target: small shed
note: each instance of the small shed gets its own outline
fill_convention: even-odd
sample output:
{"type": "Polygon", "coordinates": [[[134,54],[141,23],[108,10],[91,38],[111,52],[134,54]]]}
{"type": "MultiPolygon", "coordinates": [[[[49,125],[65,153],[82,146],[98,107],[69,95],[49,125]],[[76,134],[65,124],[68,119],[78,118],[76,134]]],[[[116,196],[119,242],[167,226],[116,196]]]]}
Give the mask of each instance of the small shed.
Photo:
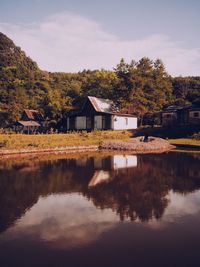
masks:
{"type": "Polygon", "coordinates": [[[23,114],[22,112],[21,120],[24,121],[33,121],[37,122],[41,125],[43,126],[45,119],[44,121],[44,117],[40,111],[31,109],[24,109],[23,114]]]}
{"type": "Polygon", "coordinates": [[[162,125],[165,126],[182,125],[186,124],[188,120],[188,116],[187,107],[180,106],[174,105],[170,105],[172,106],[169,106],[162,111],[161,116],[162,125]]]}
{"type": "Polygon", "coordinates": [[[99,130],[122,130],[137,129],[137,118],[133,115],[120,113],[114,104],[111,100],[99,98],[88,96],[81,110],[70,111],[67,117],[67,130],[88,130],[88,131],[96,129],[99,130]]]}
{"type": "Polygon", "coordinates": [[[15,131],[18,132],[29,133],[27,134],[32,133],[33,133],[37,131],[41,126],[38,122],[32,121],[19,121],[15,123],[14,128],[15,131]]]}
{"type": "Polygon", "coordinates": [[[20,119],[20,120],[15,123],[13,127],[16,132],[27,133],[33,133],[44,130],[45,126],[45,121],[43,115],[37,110],[28,109],[24,109],[24,110],[20,119]]]}

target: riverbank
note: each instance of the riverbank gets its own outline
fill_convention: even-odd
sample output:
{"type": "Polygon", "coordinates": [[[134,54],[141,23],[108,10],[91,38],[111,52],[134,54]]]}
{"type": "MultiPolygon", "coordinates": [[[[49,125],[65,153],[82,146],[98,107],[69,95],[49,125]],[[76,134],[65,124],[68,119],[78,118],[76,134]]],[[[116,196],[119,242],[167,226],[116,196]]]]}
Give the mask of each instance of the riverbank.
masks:
{"type": "Polygon", "coordinates": [[[142,142],[142,137],[130,138],[131,133],[127,131],[98,131],[89,133],[85,132],[78,133],[60,134],[54,134],[28,135],[18,134],[0,135],[0,156],[21,154],[58,153],[84,152],[88,151],[109,150],[113,150],[130,151],[136,153],[143,153],[162,152],[167,151],[175,147],[168,143],[170,142],[160,138],[152,138],[150,142],[142,142]]]}

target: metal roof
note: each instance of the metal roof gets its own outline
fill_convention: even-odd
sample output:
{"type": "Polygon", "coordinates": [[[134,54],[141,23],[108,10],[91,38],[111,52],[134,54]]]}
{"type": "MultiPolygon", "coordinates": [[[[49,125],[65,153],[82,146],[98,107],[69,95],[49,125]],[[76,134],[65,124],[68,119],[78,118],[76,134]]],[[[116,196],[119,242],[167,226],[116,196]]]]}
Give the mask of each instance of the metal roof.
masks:
{"type": "Polygon", "coordinates": [[[97,97],[88,96],[88,98],[91,103],[96,111],[98,112],[111,113],[116,112],[118,111],[115,105],[114,106],[114,102],[108,99],[96,98],[97,97]]]}
{"type": "Polygon", "coordinates": [[[34,121],[18,121],[17,124],[19,124],[23,126],[32,126],[38,127],[42,126],[38,123],[34,121]]]}
{"type": "Polygon", "coordinates": [[[25,113],[28,119],[33,120],[40,121],[44,120],[43,115],[37,110],[24,109],[24,113],[25,113]]]}
{"type": "Polygon", "coordinates": [[[185,110],[200,110],[200,106],[194,105],[179,106],[175,105],[170,105],[172,106],[167,106],[169,107],[164,108],[162,112],[176,112],[180,110],[180,111],[185,110]]]}
{"type": "MultiPolygon", "coordinates": [[[[136,117],[135,115],[129,114],[124,114],[119,112],[119,110],[112,100],[99,98],[91,96],[88,96],[87,98],[90,102],[96,112],[113,115],[120,116],[132,117],[136,117]]],[[[83,109],[77,110],[72,110],[68,112],[69,116],[83,116],[83,114],[84,108],[87,103],[87,101],[86,100],[82,108],[83,109]]]]}

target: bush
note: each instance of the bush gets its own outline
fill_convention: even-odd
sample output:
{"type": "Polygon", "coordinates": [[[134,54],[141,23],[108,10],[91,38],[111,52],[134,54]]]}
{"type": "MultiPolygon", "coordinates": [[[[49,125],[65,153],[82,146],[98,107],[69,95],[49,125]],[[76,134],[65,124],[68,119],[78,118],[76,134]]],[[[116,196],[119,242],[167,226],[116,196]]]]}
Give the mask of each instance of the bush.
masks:
{"type": "Polygon", "coordinates": [[[196,133],[192,135],[192,139],[199,140],[200,140],[200,132],[198,133],[196,133]]]}

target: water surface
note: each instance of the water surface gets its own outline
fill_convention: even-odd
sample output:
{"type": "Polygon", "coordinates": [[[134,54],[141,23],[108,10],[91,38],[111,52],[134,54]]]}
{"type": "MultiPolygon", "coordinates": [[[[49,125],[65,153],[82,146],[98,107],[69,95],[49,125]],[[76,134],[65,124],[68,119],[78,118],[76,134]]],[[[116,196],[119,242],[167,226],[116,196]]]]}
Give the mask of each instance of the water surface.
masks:
{"type": "Polygon", "coordinates": [[[200,221],[200,153],[173,153],[142,155],[124,155],[104,156],[100,154],[95,156],[88,155],[77,158],[50,160],[28,160],[16,161],[6,160],[0,162],[0,266],[68,266],[72,267],[81,266],[167,266],[171,267],[180,266],[200,266],[200,233],[199,229],[200,221]]]}

